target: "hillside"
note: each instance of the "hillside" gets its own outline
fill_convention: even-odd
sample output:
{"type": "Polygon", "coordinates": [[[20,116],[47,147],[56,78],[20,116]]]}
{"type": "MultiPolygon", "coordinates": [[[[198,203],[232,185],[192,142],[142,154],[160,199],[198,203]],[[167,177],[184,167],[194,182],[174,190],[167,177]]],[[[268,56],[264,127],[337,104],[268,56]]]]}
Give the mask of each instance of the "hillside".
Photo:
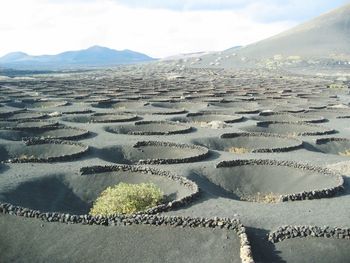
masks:
{"type": "Polygon", "coordinates": [[[197,66],[230,67],[239,66],[252,66],[261,65],[265,66],[292,65],[300,65],[307,66],[311,64],[322,65],[349,65],[350,59],[350,4],[347,5],[322,15],[310,21],[297,26],[289,30],[269,38],[246,46],[238,49],[234,48],[208,55],[192,61],[191,63],[197,66]]]}

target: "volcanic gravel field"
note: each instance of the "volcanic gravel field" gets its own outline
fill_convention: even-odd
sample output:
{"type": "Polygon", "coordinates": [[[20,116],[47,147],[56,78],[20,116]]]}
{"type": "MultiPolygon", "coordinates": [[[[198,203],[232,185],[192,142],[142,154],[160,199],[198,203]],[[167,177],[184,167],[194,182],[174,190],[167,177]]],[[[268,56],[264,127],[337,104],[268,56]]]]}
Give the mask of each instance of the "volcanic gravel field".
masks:
{"type": "Polygon", "coordinates": [[[2,79],[0,85],[0,262],[319,262],[350,262],[350,131],[349,127],[350,105],[349,89],[329,87],[336,80],[331,77],[317,77],[260,70],[182,69],[151,64],[72,73],[66,72],[2,79]],[[92,204],[103,190],[120,182],[131,183],[151,182],[159,186],[167,197],[162,204],[134,215],[92,216],[88,214],[92,204]]]}

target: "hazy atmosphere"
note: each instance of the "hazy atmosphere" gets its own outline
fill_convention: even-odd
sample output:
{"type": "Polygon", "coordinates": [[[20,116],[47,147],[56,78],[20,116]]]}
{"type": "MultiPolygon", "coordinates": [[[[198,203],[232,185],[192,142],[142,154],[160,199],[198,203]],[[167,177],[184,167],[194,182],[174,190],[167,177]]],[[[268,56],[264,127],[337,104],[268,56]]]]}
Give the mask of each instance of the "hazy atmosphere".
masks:
{"type": "Polygon", "coordinates": [[[13,51],[22,51],[33,55],[54,54],[68,50],[76,50],[95,45],[106,46],[118,50],[129,49],[141,52],[153,57],[164,57],[181,53],[204,51],[217,51],[240,45],[245,45],[268,37],[285,30],[301,22],[308,20],[347,2],[343,0],[330,1],[324,0],[317,1],[307,0],[289,0],[285,1],[269,0],[254,1],[228,0],[217,1],[211,0],[177,0],[163,1],[158,0],[138,1],[96,0],[61,0],[2,0],[0,6],[0,25],[1,37],[0,56],[13,51]]]}
{"type": "Polygon", "coordinates": [[[179,0],[175,1],[155,0],[25,0],[0,1],[0,263],[50,262],[55,263],[111,263],[347,263],[350,257],[350,1],[272,0],[179,0]]]}

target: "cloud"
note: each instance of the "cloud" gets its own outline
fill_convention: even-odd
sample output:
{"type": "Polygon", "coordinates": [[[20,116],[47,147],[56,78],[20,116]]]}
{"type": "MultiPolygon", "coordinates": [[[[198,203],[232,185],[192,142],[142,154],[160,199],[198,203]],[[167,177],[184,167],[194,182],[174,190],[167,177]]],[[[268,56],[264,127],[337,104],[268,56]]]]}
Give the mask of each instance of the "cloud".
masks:
{"type": "Polygon", "coordinates": [[[0,13],[1,36],[0,55],[13,51],[20,50],[32,54],[53,54],[68,50],[86,48],[96,44],[118,49],[130,49],[148,54],[154,57],[162,57],[180,53],[193,52],[207,50],[222,50],[233,46],[248,44],[276,34],[296,24],[294,20],[273,20],[269,21],[259,18],[259,14],[269,12],[269,8],[251,2],[264,2],[268,1],[256,1],[226,0],[218,1],[224,8],[215,8],[217,1],[203,0],[156,1],[84,0],[25,0],[10,0],[2,2],[0,13]]]}
{"type": "Polygon", "coordinates": [[[197,10],[233,10],[247,13],[254,20],[262,22],[283,21],[290,21],[301,22],[309,19],[327,11],[350,2],[347,0],[335,0],[331,1],[327,0],[286,0],[282,1],[278,0],[166,0],[113,0],[120,4],[134,8],[155,8],[182,11],[197,10]]]}
{"type": "MultiPolygon", "coordinates": [[[[160,9],[165,9],[178,11],[199,10],[225,10],[234,9],[245,6],[250,3],[254,2],[254,0],[166,0],[168,1],[162,0],[111,0],[118,4],[134,8],[160,9]]],[[[46,0],[53,3],[58,3],[79,2],[97,2],[100,0],[46,0]]]]}
{"type": "MultiPolygon", "coordinates": [[[[309,13],[315,12],[317,13],[321,10],[327,10],[349,2],[346,0],[335,0],[331,1],[327,0],[320,0],[316,1],[312,0],[286,0],[282,1],[278,0],[166,0],[168,1],[160,0],[112,0],[116,3],[134,8],[164,9],[177,10],[175,11],[202,10],[235,10],[239,8],[246,8],[252,5],[264,6],[275,10],[278,9],[283,13],[287,13],[297,15],[299,15],[293,11],[305,11],[309,13]],[[292,7],[292,10],[288,9],[292,7]]],[[[76,2],[97,1],[99,0],[49,0],[47,1],[60,2],[70,2],[74,1],[76,2]]]]}
{"type": "Polygon", "coordinates": [[[347,0],[335,0],[331,1],[325,0],[320,0],[316,1],[312,0],[289,0],[285,1],[267,0],[263,0],[261,1],[251,1],[245,8],[249,13],[253,15],[252,19],[263,22],[284,21],[294,21],[300,23],[304,21],[309,20],[331,10],[350,2],[347,0]]]}

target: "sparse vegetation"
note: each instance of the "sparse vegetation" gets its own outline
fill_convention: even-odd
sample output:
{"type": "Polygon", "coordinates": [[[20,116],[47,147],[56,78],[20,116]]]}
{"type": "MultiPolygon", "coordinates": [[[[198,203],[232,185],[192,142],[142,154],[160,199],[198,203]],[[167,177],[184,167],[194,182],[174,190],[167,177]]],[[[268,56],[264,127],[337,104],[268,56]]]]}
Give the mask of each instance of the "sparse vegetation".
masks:
{"type": "Polygon", "coordinates": [[[299,136],[300,134],[296,132],[290,132],[286,134],[287,137],[292,138],[299,136]]]}
{"type": "Polygon", "coordinates": [[[350,157],[350,149],[347,150],[343,151],[345,152],[339,152],[339,155],[344,156],[350,157]]]}
{"type": "Polygon", "coordinates": [[[115,214],[131,214],[136,212],[143,211],[159,204],[163,197],[163,192],[155,184],[151,183],[131,184],[124,183],[120,183],[112,187],[109,187],[103,191],[99,197],[96,200],[93,206],[90,211],[90,215],[94,216],[99,215],[107,216],[115,214]]]}
{"type": "Polygon", "coordinates": [[[204,127],[208,125],[208,122],[202,121],[194,121],[193,124],[196,124],[202,126],[200,127],[204,127]]]}
{"type": "Polygon", "coordinates": [[[250,151],[249,149],[242,147],[231,147],[226,150],[227,151],[231,153],[238,154],[242,154],[249,153],[250,151]]]}
{"type": "Polygon", "coordinates": [[[330,87],[328,88],[333,89],[346,89],[349,87],[346,85],[338,83],[335,83],[328,86],[330,87]]]}
{"type": "Polygon", "coordinates": [[[243,201],[255,202],[266,203],[275,203],[279,202],[281,196],[274,193],[261,193],[259,192],[253,195],[249,195],[241,196],[240,200],[241,199],[243,201]]]}
{"type": "Polygon", "coordinates": [[[23,154],[22,154],[17,158],[20,160],[26,160],[35,158],[35,156],[33,155],[27,156],[29,155],[23,154]]]}
{"type": "Polygon", "coordinates": [[[192,123],[202,126],[201,127],[208,128],[217,129],[224,128],[228,125],[223,121],[207,121],[209,122],[201,121],[197,121],[192,123]]]}

